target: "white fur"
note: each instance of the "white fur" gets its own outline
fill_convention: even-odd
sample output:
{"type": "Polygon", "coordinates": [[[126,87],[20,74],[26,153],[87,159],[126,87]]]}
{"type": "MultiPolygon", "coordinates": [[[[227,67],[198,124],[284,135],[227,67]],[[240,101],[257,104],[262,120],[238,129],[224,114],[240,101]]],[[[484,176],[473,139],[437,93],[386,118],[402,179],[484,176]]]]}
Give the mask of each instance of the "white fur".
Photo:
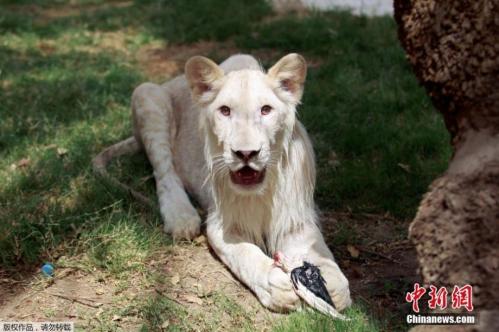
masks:
{"type": "Polygon", "coordinates": [[[296,107],[300,101],[306,74],[305,59],[294,53],[283,58],[266,73],[254,58],[246,55],[237,55],[229,58],[219,66],[210,60],[202,57],[191,58],[186,65],[186,75],[160,86],[147,83],[136,89],[132,99],[135,137],[145,150],[154,169],[161,211],[165,224],[165,230],[174,236],[192,238],[199,233],[200,219],[184,191],[189,192],[209,213],[207,221],[207,233],[210,244],[220,258],[242,282],[252,289],[264,305],[275,310],[294,309],[300,302],[293,289],[289,276],[273,264],[270,255],[279,249],[288,256],[301,257],[320,267],[337,308],[342,309],[351,303],[347,280],[336,264],[319,230],[313,198],[315,182],[315,170],[313,150],[305,129],[296,119],[296,107]],[[261,151],[249,164],[253,169],[266,172],[264,182],[250,187],[243,187],[232,182],[228,172],[240,169],[245,164],[232,153],[239,150],[261,151]],[[230,116],[224,116],[220,111],[220,106],[228,106],[231,110],[230,116]],[[263,116],[260,110],[266,104],[273,108],[269,114],[263,116]]]}

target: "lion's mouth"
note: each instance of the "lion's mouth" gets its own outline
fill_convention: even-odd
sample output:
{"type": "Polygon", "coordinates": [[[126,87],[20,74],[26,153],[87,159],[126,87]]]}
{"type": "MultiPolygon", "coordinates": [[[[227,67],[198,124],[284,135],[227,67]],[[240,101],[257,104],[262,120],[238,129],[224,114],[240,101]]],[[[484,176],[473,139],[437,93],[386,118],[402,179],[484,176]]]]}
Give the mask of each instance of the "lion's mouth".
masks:
{"type": "Polygon", "coordinates": [[[230,176],[233,183],[243,186],[250,186],[262,183],[264,179],[265,173],[265,169],[258,171],[248,166],[245,166],[240,169],[236,171],[231,171],[230,176]]]}

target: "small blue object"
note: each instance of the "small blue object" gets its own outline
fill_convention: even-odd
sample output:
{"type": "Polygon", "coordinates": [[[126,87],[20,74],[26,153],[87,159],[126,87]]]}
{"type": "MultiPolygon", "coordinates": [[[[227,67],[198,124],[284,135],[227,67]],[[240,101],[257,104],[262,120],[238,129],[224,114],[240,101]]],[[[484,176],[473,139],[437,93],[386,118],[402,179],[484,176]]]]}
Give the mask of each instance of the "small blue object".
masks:
{"type": "Polygon", "coordinates": [[[42,267],[41,270],[42,274],[46,277],[53,277],[54,275],[54,269],[53,265],[49,263],[45,263],[42,267]]]}

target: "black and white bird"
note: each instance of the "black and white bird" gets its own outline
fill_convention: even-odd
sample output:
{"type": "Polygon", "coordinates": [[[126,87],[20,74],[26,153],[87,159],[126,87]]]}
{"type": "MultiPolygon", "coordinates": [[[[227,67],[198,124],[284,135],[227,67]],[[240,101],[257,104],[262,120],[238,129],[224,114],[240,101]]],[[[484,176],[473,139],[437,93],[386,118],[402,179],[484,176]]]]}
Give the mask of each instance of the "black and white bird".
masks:
{"type": "Polygon", "coordinates": [[[273,257],[275,266],[279,267],[285,272],[289,274],[296,293],[299,297],[311,307],[322,313],[341,320],[349,320],[348,318],[341,314],[336,310],[325,285],[327,283],[322,276],[318,267],[305,261],[294,261],[287,257],[281,252],[276,252],[273,257]]]}

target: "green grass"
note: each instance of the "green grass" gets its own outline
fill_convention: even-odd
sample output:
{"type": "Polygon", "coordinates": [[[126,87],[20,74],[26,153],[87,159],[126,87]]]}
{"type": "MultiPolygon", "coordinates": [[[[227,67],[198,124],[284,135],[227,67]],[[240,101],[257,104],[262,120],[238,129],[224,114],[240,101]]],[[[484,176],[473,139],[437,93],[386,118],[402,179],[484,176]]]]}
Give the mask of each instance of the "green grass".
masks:
{"type": "Polygon", "coordinates": [[[223,41],[230,37],[245,34],[251,29],[252,25],[271,13],[271,6],[264,1],[242,0],[170,0],[150,1],[155,7],[155,11],[151,16],[151,30],[157,34],[162,36],[171,42],[178,43],[193,42],[201,40],[216,40],[223,41]]]}
{"type": "Polygon", "coordinates": [[[161,328],[165,321],[173,321],[175,324],[168,325],[168,331],[183,331],[188,329],[189,325],[186,318],[188,314],[185,310],[172,301],[164,297],[157,297],[147,301],[142,308],[143,317],[145,322],[140,331],[145,332],[161,331],[161,328]]]}
{"type": "MultiPolygon", "coordinates": [[[[350,210],[354,212],[389,213],[400,219],[411,219],[428,184],[444,169],[449,156],[448,137],[441,118],[433,109],[422,88],[418,86],[396,38],[396,26],[392,19],[356,17],[344,12],[312,13],[304,17],[292,15],[276,16],[265,1],[176,0],[172,1],[137,1],[126,6],[112,6],[117,2],[110,2],[100,9],[86,10],[105,1],[93,0],[76,2],[83,10],[77,14],[45,19],[35,12],[11,5],[34,3],[43,9],[56,9],[68,4],[63,0],[38,0],[34,2],[0,1],[0,183],[0,264],[10,272],[33,270],[44,260],[57,260],[59,256],[87,252],[87,267],[102,270],[119,279],[144,268],[144,262],[153,251],[169,247],[160,231],[160,221],[156,211],[147,210],[121,191],[95,178],[91,171],[90,159],[104,147],[131,134],[129,99],[134,87],[146,79],[134,55],[142,46],[160,42],[177,44],[208,40],[230,42],[239,51],[279,54],[273,59],[263,59],[266,67],[288,52],[300,52],[313,64],[310,68],[299,116],[312,137],[317,156],[318,176],[316,197],[321,209],[350,210]],[[124,37],[118,48],[105,48],[102,43],[105,33],[116,33],[124,37]],[[29,159],[26,165],[18,164],[23,159],[29,159]],[[66,153],[58,153],[58,148],[66,149],[66,153]]],[[[287,321],[276,327],[277,331],[313,330],[368,331],[379,329],[366,314],[369,310],[357,307],[347,312],[355,319],[348,325],[334,323],[318,314],[301,313],[290,315],[287,321]]],[[[152,170],[142,155],[116,162],[111,169],[116,176],[153,196],[153,182],[146,179],[152,170]]],[[[143,305],[144,330],[157,330],[162,318],[174,305],[166,300],[157,299],[143,305]]],[[[347,243],[351,234],[347,230],[337,240],[339,244],[347,243]]],[[[188,328],[180,319],[177,327],[169,326],[171,330],[188,328]]],[[[213,49],[209,54],[220,60],[217,50],[213,49]]]]}
{"type": "Polygon", "coordinates": [[[89,264],[107,271],[115,276],[126,278],[129,273],[143,269],[148,256],[164,243],[166,239],[160,231],[153,232],[149,229],[144,229],[144,226],[137,220],[140,216],[135,217],[119,212],[118,213],[91,230],[83,233],[78,242],[79,247],[83,242],[86,247],[85,251],[89,261],[89,264]]]}
{"type": "Polygon", "coordinates": [[[344,332],[371,332],[384,331],[385,329],[381,326],[377,325],[372,319],[366,315],[366,309],[359,305],[355,305],[345,310],[344,314],[350,321],[346,321],[332,320],[331,318],[317,312],[314,312],[307,310],[297,313],[292,314],[284,321],[275,326],[273,330],[275,332],[299,332],[304,331],[325,332],[329,331],[344,332]]]}

